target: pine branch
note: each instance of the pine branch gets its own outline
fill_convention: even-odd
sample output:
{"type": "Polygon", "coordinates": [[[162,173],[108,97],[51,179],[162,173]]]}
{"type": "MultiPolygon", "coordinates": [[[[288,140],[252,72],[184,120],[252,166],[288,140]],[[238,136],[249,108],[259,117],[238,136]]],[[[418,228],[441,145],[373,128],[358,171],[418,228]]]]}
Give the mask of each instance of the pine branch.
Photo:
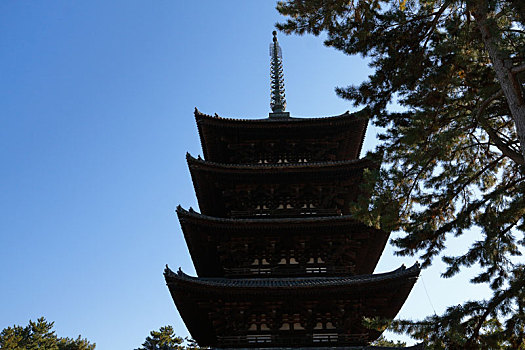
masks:
{"type": "Polygon", "coordinates": [[[476,121],[477,119],[484,130],[485,130],[496,147],[506,156],[515,162],[520,165],[525,165],[525,158],[519,153],[515,151],[511,148],[499,137],[496,131],[489,126],[487,122],[482,116],[487,107],[495,100],[503,95],[503,90],[499,90],[482,103],[476,114],[476,121]]]}
{"type": "Polygon", "coordinates": [[[473,332],[473,334],[467,342],[466,348],[470,348],[474,345],[474,341],[479,337],[479,333],[483,324],[488,316],[495,311],[498,306],[507,299],[511,297],[515,293],[525,287],[525,279],[521,278],[523,279],[518,279],[517,283],[512,285],[506,290],[493,298],[489,303],[485,309],[486,309],[479,319],[473,332]]]}
{"type": "MultiPolygon", "coordinates": [[[[442,211],[449,201],[450,198],[454,198],[482,174],[496,166],[504,157],[502,154],[501,156],[495,159],[471,176],[464,182],[459,184],[456,181],[455,186],[460,186],[454,190],[456,191],[447,191],[444,196],[443,196],[435,202],[431,204],[429,209],[432,211],[442,211]]],[[[434,231],[432,235],[432,239],[428,236],[421,240],[426,241],[430,240],[427,245],[426,249],[426,253],[421,256],[423,259],[422,266],[425,267],[430,265],[432,257],[443,249],[442,243],[439,242],[439,238],[441,237],[452,227],[449,222],[440,228],[434,231]]],[[[403,248],[403,240],[398,239],[393,241],[399,247],[403,248]]],[[[411,251],[418,249],[419,248],[407,248],[411,251]]]]}
{"type": "MultiPolygon", "coordinates": [[[[479,170],[473,175],[468,178],[465,182],[458,184],[456,182],[455,186],[460,185],[460,187],[456,189],[456,190],[452,192],[452,196],[446,196],[449,198],[455,198],[462,190],[468,186],[475,180],[484,173],[489,170],[490,170],[496,166],[503,158],[503,156],[499,156],[501,157],[496,158],[479,170]]],[[[440,202],[439,200],[436,204],[440,202]]],[[[442,199],[441,202],[443,201],[442,199]]]]}
{"type": "Polygon", "coordinates": [[[418,172],[406,196],[407,201],[404,209],[403,212],[407,212],[412,192],[418,182],[419,178],[423,172],[427,169],[430,164],[434,159],[431,157],[429,157],[428,161],[424,164],[418,172]]]}
{"type": "Polygon", "coordinates": [[[392,24],[388,25],[378,25],[378,27],[382,30],[388,30],[392,28],[396,28],[424,19],[434,16],[438,13],[437,11],[428,14],[416,16],[410,18],[402,22],[396,22],[392,24]]]}
{"type": "Polygon", "coordinates": [[[431,35],[434,31],[436,27],[436,25],[439,19],[443,13],[449,5],[449,1],[445,1],[443,5],[441,7],[436,13],[429,27],[423,36],[423,37],[427,37],[423,45],[424,49],[426,47],[428,42],[430,39],[431,35]]]}

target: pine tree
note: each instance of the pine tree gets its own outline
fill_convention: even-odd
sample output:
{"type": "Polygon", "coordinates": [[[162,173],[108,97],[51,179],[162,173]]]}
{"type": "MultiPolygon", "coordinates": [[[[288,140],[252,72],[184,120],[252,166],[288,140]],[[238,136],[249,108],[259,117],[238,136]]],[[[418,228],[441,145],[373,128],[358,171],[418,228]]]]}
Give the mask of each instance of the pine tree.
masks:
{"type": "Polygon", "coordinates": [[[173,326],[164,326],[159,329],[159,331],[151,331],[150,334],[140,348],[135,350],[183,350],[184,348],[181,344],[183,345],[184,339],[176,336],[172,327],[173,326]]]}
{"type": "Polygon", "coordinates": [[[193,350],[208,349],[206,348],[199,347],[197,343],[192,339],[184,338],[176,336],[172,326],[168,326],[160,327],[159,331],[151,331],[150,334],[140,348],[135,350],[193,350]]]}
{"type": "Polygon", "coordinates": [[[450,277],[475,264],[482,270],[471,282],[489,284],[493,291],[491,298],[451,307],[441,316],[432,316],[420,322],[399,321],[392,324],[393,329],[407,332],[437,349],[517,349],[525,347],[525,266],[513,258],[522,254],[525,243],[525,97],[523,82],[525,78],[525,0],[291,0],[278,2],[278,11],[290,18],[277,26],[286,33],[326,35],[325,44],[350,55],[359,54],[369,58],[374,72],[361,85],[336,88],[337,94],[357,105],[366,105],[375,125],[383,128],[378,149],[369,156],[382,160],[383,166],[379,174],[368,174],[374,183],[372,204],[364,202],[356,208],[356,214],[364,221],[387,230],[403,232],[393,240],[400,255],[419,255],[424,267],[432,263],[434,258],[441,257],[448,266],[442,276],[450,277]],[[461,235],[473,227],[482,232],[460,256],[447,256],[445,250],[448,238],[461,235]],[[402,106],[401,111],[391,112],[388,107],[393,101],[402,106]]]}
{"type": "Polygon", "coordinates": [[[86,339],[82,339],[80,336],[76,339],[66,338],[59,338],[53,330],[54,322],[47,322],[43,317],[34,322],[29,320],[29,325],[24,327],[16,325],[3,329],[0,335],[0,349],[5,350],[90,350],[95,349],[95,344],[90,344],[86,339]]]}
{"type": "Polygon", "coordinates": [[[398,348],[402,347],[406,347],[406,343],[399,341],[396,342],[388,340],[383,336],[379,336],[381,337],[379,338],[373,342],[372,343],[371,345],[381,347],[394,347],[398,348]]]}

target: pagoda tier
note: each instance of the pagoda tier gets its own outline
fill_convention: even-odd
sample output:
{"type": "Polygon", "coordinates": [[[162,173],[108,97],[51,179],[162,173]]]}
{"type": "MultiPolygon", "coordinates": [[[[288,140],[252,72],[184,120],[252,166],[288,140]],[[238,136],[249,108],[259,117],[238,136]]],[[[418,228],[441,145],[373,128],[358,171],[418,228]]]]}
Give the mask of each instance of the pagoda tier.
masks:
{"type": "Polygon", "coordinates": [[[350,215],[350,205],[355,203],[359,195],[363,193],[360,189],[365,169],[376,168],[377,164],[366,158],[357,160],[330,162],[283,164],[240,165],[215,163],[193,158],[188,154],[187,159],[201,212],[208,216],[238,218],[270,216],[279,217],[350,215]]]}
{"type": "Polygon", "coordinates": [[[213,117],[202,113],[195,109],[195,117],[197,122],[204,158],[209,161],[221,163],[243,164],[250,163],[293,163],[358,159],[360,153],[368,122],[368,110],[352,113],[347,112],[338,116],[322,118],[296,118],[234,119],[222,118],[218,116],[213,117]]]}
{"type": "Polygon", "coordinates": [[[364,225],[348,215],[331,217],[279,218],[255,219],[229,219],[212,217],[185,210],[178,206],[177,213],[198,277],[263,277],[286,276],[311,276],[315,275],[330,276],[369,274],[373,272],[388,239],[387,232],[364,225]]]}
{"type": "Polygon", "coordinates": [[[357,346],[366,345],[380,336],[380,331],[369,329],[363,326],[363,317],[386,319],[394,318],[405,301],[419,274],[420,269],[417,264],[407,269],[403,267],[390,273],[345,277],[246,278],[236,279],[214,278],[196,278],[186,275],[179,270],[177,274],[166,268],[164,275],[172,297],[191,335],[202,346],[223,347],[278,347],[357,346]]]}

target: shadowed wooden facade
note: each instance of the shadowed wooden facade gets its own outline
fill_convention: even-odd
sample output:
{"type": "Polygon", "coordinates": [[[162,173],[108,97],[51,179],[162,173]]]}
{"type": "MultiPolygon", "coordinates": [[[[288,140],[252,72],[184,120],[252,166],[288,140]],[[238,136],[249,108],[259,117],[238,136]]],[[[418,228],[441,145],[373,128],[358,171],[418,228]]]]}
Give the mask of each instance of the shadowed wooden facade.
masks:
{"type": "Polygon", "coordinates": [[[416,265],[409,269],[401,268],[391,273],[345,277],[244,278],[240,279],[192,278],[181,272],[175,273],[166,268],[165,276],[173,297],[186,324],[192,335],[198,342],[206,345],[226,347],[268,346],[275,347],[298,346],[318,346],[326,344],[342,346],[363,345],[378,337],[382,332],[365,328],[362,324],[362,317],[394,318],[411,290],[413,282],[419,273],[419,269],[416,265]]]}
{"type": "Polygon", "coordinates": [[[327,118],[302,118],[280,117],[252,120],[239,120],[208,116],[194,110],[205,159],[187,157],[201,213],[177,207],[177,213],[198,277],[191,277],[180,271],[176,273],[166,268],[165,278],[174,301],[191,335],[200,345],[218,348],[317,348],[364,349],[382,333],[363,327],[363,317],[394,318],[406,299],[420,271],[417,265],[382,274],[372,274],[388,239],[388,233],[359,222],[351,216],[351,206],[357,199],[368,197],[361,185],[366,172],[375,170],[379,166],[366,158],[358,159],[368,121],[366,110],[327,118]]]}
{"type": "Polygon", "coordinates": [[[367,159],[324,162],[316,162],[250,165],[242,164],[223,164],[196,159],[188,155],[187,158],[201,212],[209,216],[241,218],[266,216],[277,217],[326,216],[350,214],[350,207],[362,193],[360,187],[364,170],[374,168],[376,164],[367,159]]]}
{"type": "Polygon", "coordinates": [[[195,116],[205,159],[212,162],[231,164],[274,163],[294,163],[324,161],[351,160],[359,157],[368,122],[367,110],[351,114],[347,112],[341,115],[329,118],[329,122],[323,118],[275,118],[248,120],[213,117],[202,113],[195,108],[195,116]]]}
{"type": "Polygon", "coordinates": [[[242,219],[218,218],[199,214],[192,210],[187,211],[178,206],[177,212],[188,247],[198,275],[202,277],[253,277],[257,275],[286,276],[327,276],[372,274],[386,243],[388,236],[385,232],[362,224],[349,215],[325,217],[258,219],[242,219]]]}

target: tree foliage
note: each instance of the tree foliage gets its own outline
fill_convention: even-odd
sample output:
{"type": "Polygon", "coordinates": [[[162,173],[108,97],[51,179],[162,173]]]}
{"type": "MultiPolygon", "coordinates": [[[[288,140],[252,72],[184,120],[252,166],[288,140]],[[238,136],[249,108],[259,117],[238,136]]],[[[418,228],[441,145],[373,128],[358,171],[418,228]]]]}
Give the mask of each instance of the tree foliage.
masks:
{"type": "Polygon", "coordinates": [[[53,330],[54,322],[48,322],[43,318],[39,318],[36,322],[30,321],[28,325],[24,327],[16,325],[3,329],[0,335],[0,349],[5,350],[91,350],[95,349],[95,344],[91,344],[85,339],[79,337],[75,339],[58,337],[53,330]]]}
{"type": "Polygon", "coordinates": [[[448,278],[473,265],[480,267],[480,273],[472,279],[472,283],[488,283],[494,294],[487,300],[471,301],[448,309],[443,315],[430,317],[421,322],[393,323],[394,330],[405,331],[437,348],[483,349],[524,347],[525,331],[525,266],[515,259],[522,254],[525,243],[525,98],[523,82],[525,78],[525,0],[290,0],[278,2],[278,10],[290,19],[277,26],[286,33],[326,35],[325,44],[350,55],[359,54],[369,58],[373,73],[361,85],[336,88],[337,94],[357,105],[366,105],[375,124],[384,130],[379,136],[380,144],[372,156],[382,160],[384,166],[376,176],[372,202],[355,209],[362,220],[389,230],[402,232],[393,241],[400,255],[419,255],[425,268],[436,257],[441,257],[448,267],[442,275],[448,278]],[[446,256],[447,240],[474,228],[480,233],[459,256],[446,256]],[[392,101],[402,106],[396,111],[391,111],[392,101]]]}
{"type": "Polygon", "coordinates": [[[406,343],[399,341],[394,342],[394,341],[387,340],[384,336],[381,336],[371,344],[372,346],[387,347],[395,347],[397,348],[402,347],[406,347],[406,343]]]}
{"type": "Polygon", "coordinates": [[[159,331],[151,331],[150,334],[140,348],[135,350],[192,350],[207,349],[199,347],[197,343],[193,339],[184,338],[176,336],[172,326],[168,326],[160,327],[159,331]]]}

